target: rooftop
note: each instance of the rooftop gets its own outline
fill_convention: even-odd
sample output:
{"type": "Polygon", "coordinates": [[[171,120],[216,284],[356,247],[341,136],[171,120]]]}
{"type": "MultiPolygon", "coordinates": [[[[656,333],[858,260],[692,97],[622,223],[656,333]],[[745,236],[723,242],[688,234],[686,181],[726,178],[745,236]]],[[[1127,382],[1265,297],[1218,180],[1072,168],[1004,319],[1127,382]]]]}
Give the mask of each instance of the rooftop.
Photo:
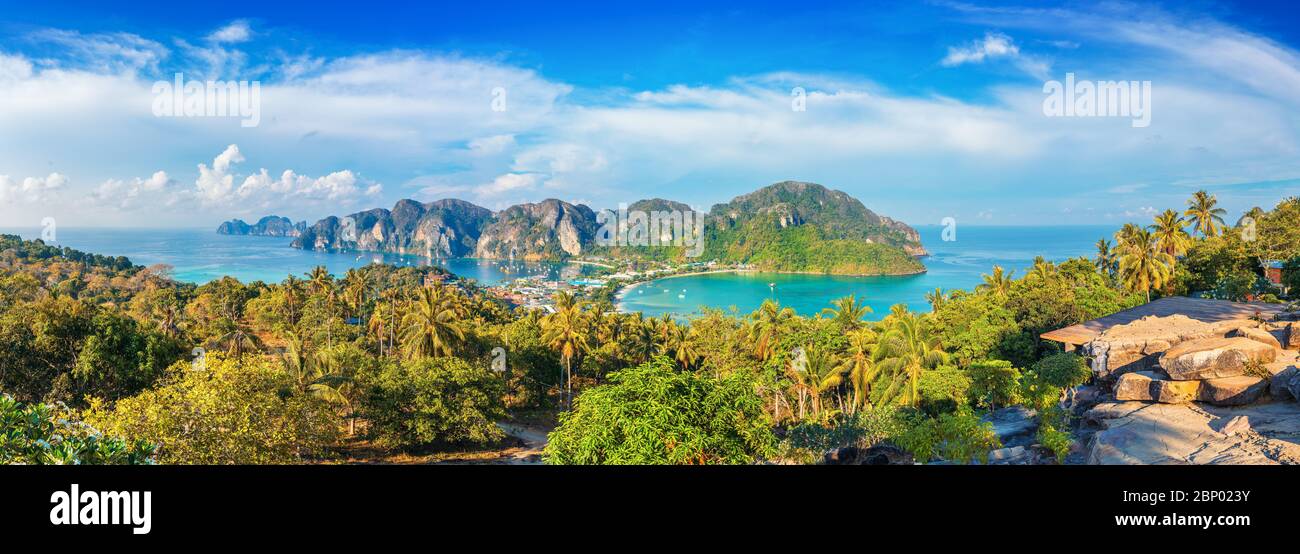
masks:
{"type": "Polygon", "coordinates": [[[1167,297],[1104,317],[1042,334],[1041,338],[1075,346],[1086,344],[1111,327],[1130,323],[1147,316],[1166,317],[1179,314],[1207,323],[1250,318],[1258,312],[1266,316],[1280,314],[1283,310],[1285,305],[1277,304],[1237,302],[1223,300],[1205,299],[1185,297],[1167,297]]]}

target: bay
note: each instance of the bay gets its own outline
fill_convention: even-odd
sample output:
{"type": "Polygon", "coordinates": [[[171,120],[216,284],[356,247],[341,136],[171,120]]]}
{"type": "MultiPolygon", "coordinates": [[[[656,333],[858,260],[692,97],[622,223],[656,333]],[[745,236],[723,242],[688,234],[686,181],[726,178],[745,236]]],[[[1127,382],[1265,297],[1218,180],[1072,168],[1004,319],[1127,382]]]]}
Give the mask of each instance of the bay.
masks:
{"type": "MultiPolygon", "coordinates": [[[[301,277],[317,266],[323,266],[334,275],[341,275],[349,269],[376,263],[419,266],[438,265],[463,278],[474,279],[483,284],[492,285],[526,276],[544,274],[549,279],[571,279],[590,272],[591,266],[558,263],[512,262],[464,258],[432,260],[427,257],[395,254],[347,252],[339,253],[302,250],[290,247],[291,238],[279,237],[219,235],[209,229],[149,229],[67,228],[59,227],[54,244],[96,254],[127,257],[137,265],[167,264],[173,266],[173,276],[176,280],[201,284],[226,276],[232,276],[246,283],[251,281],[280,282],[290,274],[301,277]]],[[[41,237],[39,228],[0,229],[2,233],[19,235],[27,240],[41,237]]]]}
{"type": "Polygon", "coordinates": [[[1020,277],[1031,266],[1036,255],[1057,262],[1078,256],[1094,257],[1096,240],[1103,238],[1113,241],[1115,226],[965,226],[959,228],[954,241],[943,241],[943,226],[921,226],[916,228],[931,255],[923,259],[927,273],[909,276],[861,277],[753,272],[717,273],[673,277],[642,283],[624,291],[620,309],[624,311],[640,311],[649,316],[668,314],[680,318],[699,313],[701,307],[724,309],[736,308],[739,314],[747,314],[758,308],[765,299],[772,299],[802,315],[812,315],[829,306],[832,300],[852,294],[873,308],[869,319],[880,319],[895,304],[904,304],[914,311],[930,311],[924,295],[938,287],[944,290],[973,289],[996,264],[1020,277]]]}

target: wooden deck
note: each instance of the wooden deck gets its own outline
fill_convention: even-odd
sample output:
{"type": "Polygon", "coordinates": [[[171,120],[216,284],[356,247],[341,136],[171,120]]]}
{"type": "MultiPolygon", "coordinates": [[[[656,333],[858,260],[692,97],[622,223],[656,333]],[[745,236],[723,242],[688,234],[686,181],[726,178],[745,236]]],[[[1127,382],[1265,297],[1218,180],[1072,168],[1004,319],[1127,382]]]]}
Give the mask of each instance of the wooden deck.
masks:
{"type": "Polygon", "coordinates": [[[1277,304],[1235,302],[1229,301],[1184,297],[1167,297],[1101,318],[1042,334],[1041,338],[1058,342],[1077,347],[1091,341],[1103,332],[1113,326],[1130,323],[1146,316],[1155,316],[1164,317],[1179,314],[1208,323],[1237,319],[1247,319],[1258,313],[1272,315],[1283,312],[1283,305],[1277,304]]]}

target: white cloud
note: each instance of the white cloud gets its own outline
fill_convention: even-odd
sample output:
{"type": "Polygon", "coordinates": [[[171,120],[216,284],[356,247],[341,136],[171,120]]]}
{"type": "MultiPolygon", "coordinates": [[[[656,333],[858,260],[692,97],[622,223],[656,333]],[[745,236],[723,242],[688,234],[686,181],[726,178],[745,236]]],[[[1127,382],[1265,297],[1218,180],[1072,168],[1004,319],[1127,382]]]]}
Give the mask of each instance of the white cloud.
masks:
{"type": "Polygon", "coordinates": [[[961,47],[949,47],[947,56],[941,61],[942,65],[950,67],[970,63],[981,63],[990,58],[1009,57],[1019,56],[1020,52],[1019,48],[1008,35],[991,32],[986,34],[982,40],[977,40],[961,47]]]}
{"type": "Polygon", "coordinates": [[[208,36],[208,40],[215,43],[240,43],[250,40],[252,33],[250,26],[247,21],[239,20],[231,23],[215,31],[208,36]]]}
{"type": "Polygon", "coordinates": [[[49,201],[57,197],[57,191],[67,185],[68,181],[67,177],[58,173],[52,173],[45,177],[27,177],[18,182],[7,175],[0,175],[0,206],[15,205],[20,203],[35,204],[49,201]]]}
{"type": "Polygon", "coordinates": [[[966,64],[983,64],[986,60],[1005,59],[1012,61],[1016,67],[1036,78],[1045,79],[1050,72],[1051,63],[1044,59],[1022,53],[1019,47],[1009,35],[988,31],[983,38],[958,47],[949,47],[947,55],[941,60],[941,66],[954,67],[966,64]]]}
{"type": "Polygon", "coordinates": [[[105,181],[94,190],[90,199],[98,205],[114,205],[121,210],[129,210],[140,206],[137,201],[142,195],[148,196],[164,192],[176,183],[161,169],[148,178],[137,178],[127,181],[116,179],[110,179],[105,181]]]}

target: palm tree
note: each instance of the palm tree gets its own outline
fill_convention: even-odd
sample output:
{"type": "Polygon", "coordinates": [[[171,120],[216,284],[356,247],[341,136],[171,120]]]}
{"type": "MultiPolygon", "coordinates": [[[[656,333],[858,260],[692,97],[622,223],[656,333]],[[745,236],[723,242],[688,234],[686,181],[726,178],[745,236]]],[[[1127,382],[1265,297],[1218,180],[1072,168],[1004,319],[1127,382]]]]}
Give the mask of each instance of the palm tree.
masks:
{"type": "Polygon", "coordinates": [[[871,383],[876,379],[878,372],[872,358],[879,336],[873,331],[865,328],[856,330],[849,334],[849,345],[846,356],[842,361],[839,368],[841,372],[847,374],[853,390],[853,396],[850,403],[850,413],[869,404],[869,392],[871,383]]]}
{"type": "Polygon", "coordinates": [[[1155,217],[1155,223],[1147,228],[1153,233],[1159,249],[1170,256],[1177,257],[1185,253],[1192,240],[1185,228],[1186,222],[1175,210],[1169,209],[1155,217]]]}
{"type": "Polygon", "coordinates": [[[232,330],[210,341],[208,346],[224,350],[229,356],[237,358],[248,352],[260,350],[261,346],[261,341],[245,327],[236,323],[232,330]]]}
{"type": "Polygon", "coordinates": [[[1155,235],[1150,231],[1140,228],[1125,238],[1126,242],[1119,246],[1120,254],[1119,275],[1124,284],[1132,290],[1145,292],[1149,303],[1151,289],[1163,287],[1171,277],[1176,262],[1173,256],[1159,249],[1155,235]]]}
{"type": "Polygon", "coordinates": [[[671,323],[665,327],[665,341],[659,345],[659,353],[669,356],[686,370],[690,370],[701,356],[695,343],[696,334],[694,330],[687,327],[671,323]]]}
{"type": "Polygon", "coordinates": [[[932,311],[937,311],[948,299],[941,288],[936,287],[933,291],[925,293],[925,297],[932,307],[932,311]]]}
{"type": "Polygon", "coordinates": [[[452,356],[457,345],[465,340],[466,330],[462,320],[463,315],[451,294],[447,293],[444,287],[440,286],[419,289],[419,296],[410,309],[402,318],[402,343],[408,357],[413,358],[432,356],[452,356]]]}
{"type": "Polygon", "coordinates": [[[752,314],[753,324],[750,329],[750,338],[754,341],[755,355],[761,360],[765,361],[772,357],[775,353],[776,344],[780,334],[795,317],[795,312],[790,308],[781,309],[776,301],[768,299],[763,302],[759,309],[752,314]]]}
{"type": "Polygon", "coordinates": [[[983,282],[976,287],[976,291],[989,291],[999,296],[1005,296],[1010,290],[1013,280],[1014,271],[1006,274],[1001,266],[994,265],[992,275],[986,274],[983,275],[983,282]]]}
{"type": "Polygon", "coordinates": [[[302,342],[297,335],[290,332],[287,338],[287,349],[280,356],[281,367],[293,380],[297,393],[310,395],[321,399],[329,403],[343,406],[349,418],[349,435],[355,434],[355,419],[352,413],[352,403],[348,397],[353,381],[343,366],[327,351],[318,352],[314,357],[308,356],[302,342]]]}
{"type": "Polygon", "coordinates": [[[1057,269],[1054,263],[1046,260],[1041,256],[1036,256],[1032,267],[1028,273],[1027,276],[1043,280],[1051,279],[1057,275],[1057,269]]]}
{"type": "Polygon", "coordinates": [[[1104,237],[1096,242],[1097,256],[1094,263],[1100,273],[1104,275],[1110,275],[1115,271],[1116,257],[1115,253],[1112,249],[1111,244],[1104,237]]]}
{"type": "Polygon", "coordinates": [[[823,421],[822,398],[826,391],[839,386],[843,381],[844,372],[842,371],[840,361],[833,350],[829,348],[809,345],[798,350],[787,367],[787,371],[795,385],[799,400],[799,418],[804,418],[806,401],[810,399],[813,415],[823,421]]]}
{"type": "Polygon", "coordinates": [[[919,384],[921,373],[947,363],[948,356],[941,347],[939,338],[932,334],[917,315],[906,311],[904,306],[888,325],[881,336],[872,358],[885,388],[880,397],[881,402],[898,402],[916,407],[920,400],[919,384]]]}
{"type": "Polygon", "coordinates": [[[1199,190],[1187,201],[1188,207],[1184,214],[1192,225],[1194,230],[1198,232],[1204,237],[1210,237],[1217,236],[1221,228],[1225,226],[1223,216],[1227,211],[1217,207],[1217,198],[1203,190],[1199,190]]]}
{"type": "Polygon", "coordinates": [[[566,406],[572,407],[572,360],[589,349],[588,343],[589,329],[586,315],[572,294],[563,291],[554,296],[556,310],[542,321],[543,332],[542,341],[559,352],[565,364],[565,373],[563,377],[566,391],[565,396],[566,406]]]}
{"type": "Polygon", "coordinates": [[[858,303],[854,294],[831,301],[833,308],[827,308],[823,310],[823,314],[829,314],[833,316],[833,321],[842,329],[850,330],[855,329],[862,325],[862,321],[866,314],[873,312],[872,308],[865,303],[858,303]]]}

